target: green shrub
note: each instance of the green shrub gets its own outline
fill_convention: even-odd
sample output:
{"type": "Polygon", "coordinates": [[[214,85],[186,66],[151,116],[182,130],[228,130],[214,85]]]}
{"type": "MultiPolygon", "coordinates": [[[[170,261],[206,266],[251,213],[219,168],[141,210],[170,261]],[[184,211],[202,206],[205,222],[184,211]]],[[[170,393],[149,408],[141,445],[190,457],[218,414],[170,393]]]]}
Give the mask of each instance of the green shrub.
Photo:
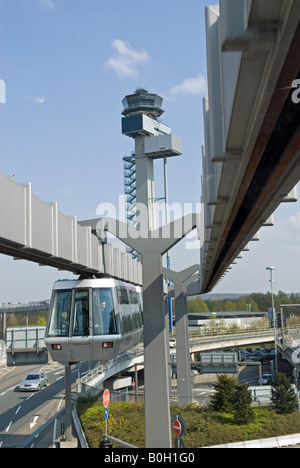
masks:
{"type": "Polygon", "coordinates": [[[217,383],[213,385],[214,389],[216,393],[211,396],[210,401],[210,405],[213,410],[219,412],[231,412],[233,409],[233,402],[235,394],[235,390],[236,382],[230,377],[224,374],[225,375],[218,375],[217,379],[217,383]]]}
{"type": "Polygon", "coordinates": [[[278,414],[289,414],[295,411],[298,406],[298,401],[297,396],[291,382],[285,374],[281,373],[277,373],[275,379],[275,380],[272,384],[272,395],[271,399],[273,407],[278,414]]]}
{"type": "MultiPolygon", "coordinates": [[[[190,405],[184,408],[175,406],[170,408],[171,417],[178,412],[183,416],[187,424],[187,432],[183,439],[187,448],[195,448],[263,438],[272,437],[296,433],[300,433],[300,417],[298,411],[285,415],[276,413],[273,409],[268,407],[258,408],[253,408],[254,418],[250,424],[236,424],[234,412],[216,412],[208,408],[198,407],[194,409],[190,405]]],[[[144,405],[140,403],[132,403],[128,402],[122,403],[112,402],[109,406],[109,417],[108,422],[109,434],[119,439],[141,448],[145,447],[144,405]]],[[[104,407],[101,399],[78,399],[77,406],[79,415],[91,448],[98,448],[100,440],[104,431],[104,407]]],[[[118,447],[114,443],[114,448],[118,447]]]]}
{"type": "Polygon", "coordinates": [[[248,424],[254,421],[255,417],[254,411],[251,406],[252,404],[252,396],[249,390],[248,385],[237,384],[235,388],[235,393],[233,401],[234,419],[237,424],[248,424]]]}

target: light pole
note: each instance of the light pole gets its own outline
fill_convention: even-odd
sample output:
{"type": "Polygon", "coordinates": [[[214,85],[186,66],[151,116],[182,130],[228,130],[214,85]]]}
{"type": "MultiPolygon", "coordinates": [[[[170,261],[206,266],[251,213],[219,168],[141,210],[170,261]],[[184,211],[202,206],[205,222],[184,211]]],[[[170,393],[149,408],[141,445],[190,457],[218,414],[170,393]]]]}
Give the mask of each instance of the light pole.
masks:
{"type": "Polygon", "coordinates": [[[277,352],[276,333],[276,316],[274,300],[273,283],[273,271],[277,268],[273,267],[268,267],[265,269],[270,271],[271,295],[272,301],[272,311],[273,323],[274,331],[275,351],[275,372],[278,373],[278,365],[277,352]]]}

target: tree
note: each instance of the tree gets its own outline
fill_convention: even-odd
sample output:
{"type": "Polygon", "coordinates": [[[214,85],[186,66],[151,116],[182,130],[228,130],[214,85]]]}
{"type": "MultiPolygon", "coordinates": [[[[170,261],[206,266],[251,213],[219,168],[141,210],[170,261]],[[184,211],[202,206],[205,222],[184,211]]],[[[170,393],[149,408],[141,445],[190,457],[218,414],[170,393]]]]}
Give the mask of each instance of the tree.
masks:
{"type": "Polygon", "coordinates": [[[227,312],[236,311],[236,306],[231,300],[227,300],[224,305],[223,309],[227,312]]]}
{"type": "Polygon", "coordinates": [[[232,412],[233,408],[233,404],[235,393],[235,388],[236,384],[234,380],[230,377],[224,374],[225,375],[218,375],[217,379],[217,383],[213,385],[214,389],[216,393],[210,397],[210,404],[211,408],[215,411],[222,412],[232,412]]]}
{"type": "Polygon", "coordinates": [[[247,311],[247,306],[248,298],[245,296],[241,296],[237,302],[236,306],[236,310],[239,311],[247,311]]]}
{"type": "Polygon", "coordinates": [[[188,300],[187,306],[188,310],[188,313],[201,312],[209,312],[209,310],[206,304],[200,296],[199,297],[188,300]]]}
{"type": "Polygon", "coordinates": [[[252,305],[251,306],[251,312],[259,312],[260,310],[257,303],[253,300],[255,299],[249,298],[248,300],[248,304],[252,305]]]}
{"type": "Polygon", "coordinates": [[[292,384],[286,375],[282,373],[277,373],[271,389],[272,393],[271,402],[272,400],[272,405],[278,414],[289,414],[295,411],[298,406],[298,402],[296,393],[292,384]]]}
{"type": "Polygon", "coordinates": [[[45,317],[41,316],[37,319],[36,324],[36,325],[43,326],[45,326],[47,323],[47,321],[45,317]]]}
{"type": "Polygon", "coordinates": [[[255,415],[253,409],[251,408],[252,400],[252,396],[250,391],[248,385],[236,384],[235,387],[235,394],[233,399],[233,403],[234,419],[237,424],[248,424],[254,421],[255,415]]]}

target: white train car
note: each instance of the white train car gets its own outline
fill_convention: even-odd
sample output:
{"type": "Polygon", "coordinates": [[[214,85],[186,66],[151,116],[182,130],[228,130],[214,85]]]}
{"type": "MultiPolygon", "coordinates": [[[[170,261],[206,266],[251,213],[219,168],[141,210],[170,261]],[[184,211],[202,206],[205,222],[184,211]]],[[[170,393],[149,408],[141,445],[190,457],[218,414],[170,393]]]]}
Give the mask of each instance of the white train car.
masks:
{"type": "Polygon", "coordinates": [[[124,353],[129,349],[141,342],[143,335],[142,291],[140,287],[109,278],[94,279],[64,280],[55,283],[53,288],[50,311],[46,330],[45,343],[52,359],[65,365],[71,363],[96,360],[103,363],[115,358],[124,353]]]}

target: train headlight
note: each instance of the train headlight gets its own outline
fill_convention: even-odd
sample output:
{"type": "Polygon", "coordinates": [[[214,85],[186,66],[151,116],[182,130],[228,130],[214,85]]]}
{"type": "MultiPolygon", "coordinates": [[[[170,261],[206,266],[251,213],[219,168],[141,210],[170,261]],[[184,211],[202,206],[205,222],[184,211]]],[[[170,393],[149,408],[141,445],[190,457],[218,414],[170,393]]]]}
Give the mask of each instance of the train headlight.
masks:
{"type": "Polygon", "coordinates": [[[113,342],[103,342],[102,344],[102,348],[105,349],[112,349],[113,347],[113,342]]]}
{"type": "Polygon", "coordinates": [[[60,344],[51,344],[52,351],[53,350],[61,350],[62,348],[60,344]]]}

